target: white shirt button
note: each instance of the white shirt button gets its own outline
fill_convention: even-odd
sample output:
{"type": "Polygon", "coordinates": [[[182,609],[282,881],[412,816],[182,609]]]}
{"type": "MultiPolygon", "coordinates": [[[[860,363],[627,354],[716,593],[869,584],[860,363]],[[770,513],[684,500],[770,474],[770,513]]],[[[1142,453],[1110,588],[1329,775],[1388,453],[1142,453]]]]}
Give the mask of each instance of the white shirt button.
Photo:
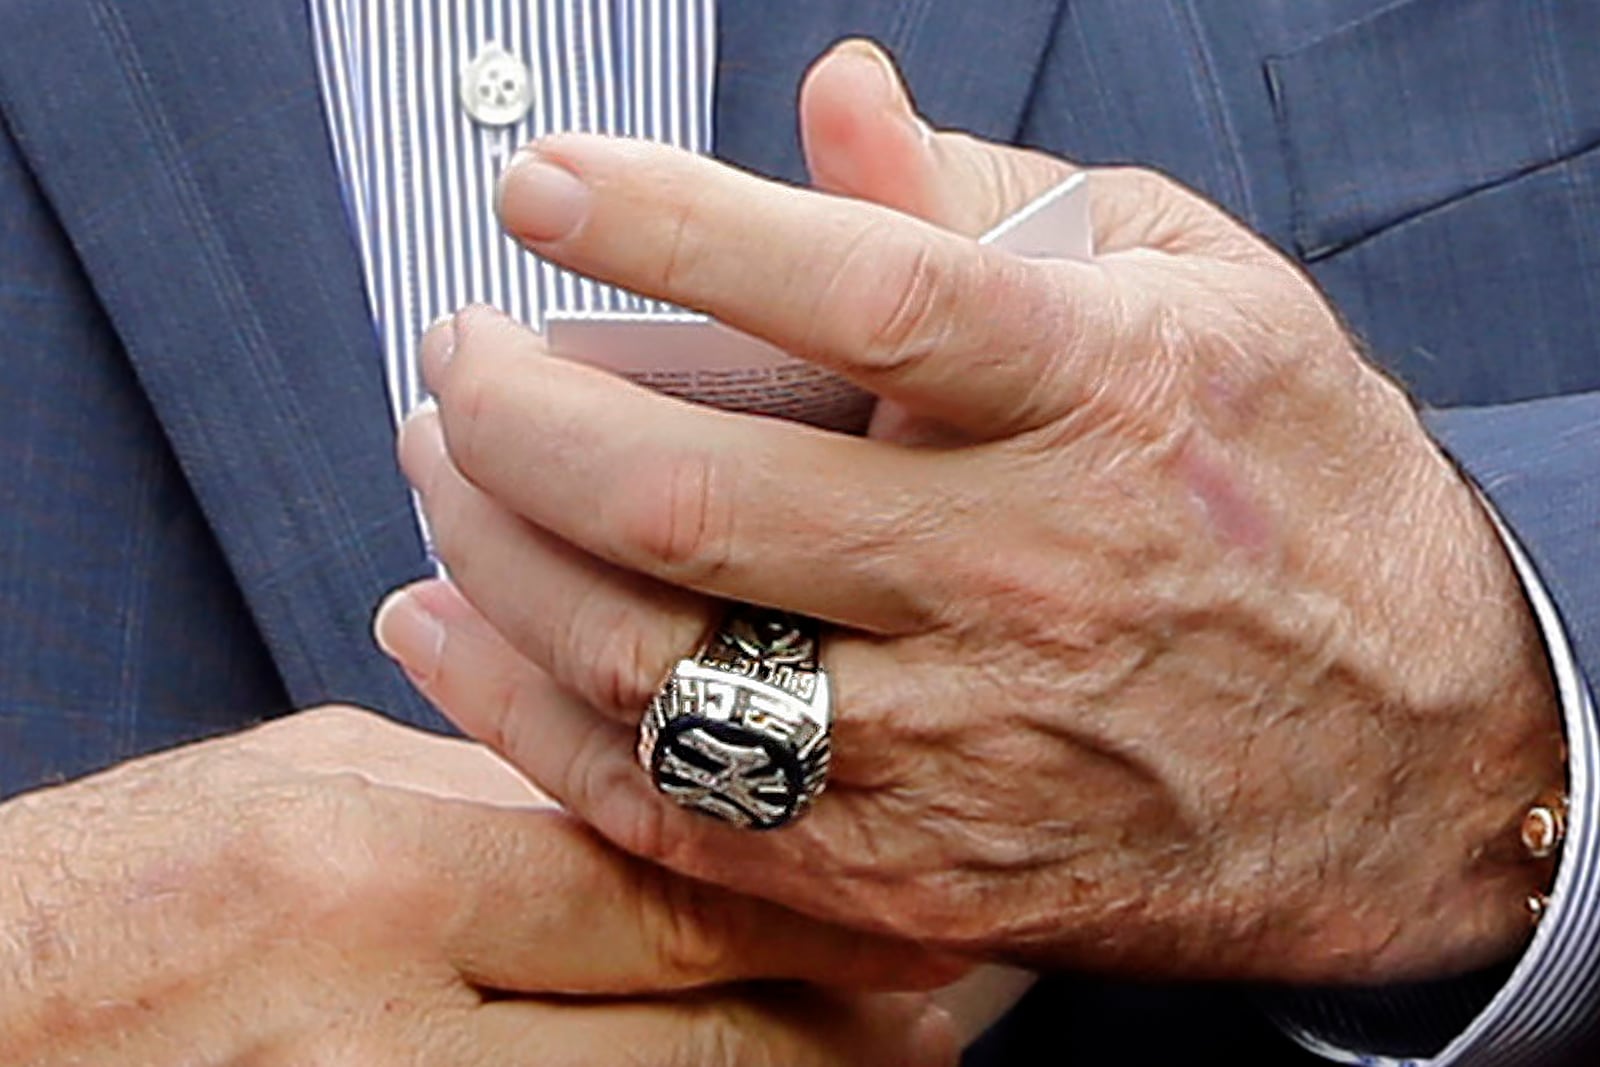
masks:
{"type": "Polygon", "coordinates": [[[482,125],[498,127],[516,124],[528,114],[533,102],[532,80],[528,68],[514,56],[498,46],[488,46],[473,59],[462,73],[459,90],[461,104],[474,121],[482,125]]]}

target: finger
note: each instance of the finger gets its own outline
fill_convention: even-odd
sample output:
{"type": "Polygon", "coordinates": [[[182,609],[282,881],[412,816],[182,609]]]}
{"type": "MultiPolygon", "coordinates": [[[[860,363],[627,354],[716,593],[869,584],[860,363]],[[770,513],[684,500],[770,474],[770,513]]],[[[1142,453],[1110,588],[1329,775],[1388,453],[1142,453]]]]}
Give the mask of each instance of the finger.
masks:
{"type": "Polygon", "coordinates": [[[1075,172],[1076,167],[1042,153],[987,143],[962,133],[935,131],[916,111],[893,61],[874,43],[852,38],[835,47],[813,66],[802,87],[800,102],[801,130],[809,172],[818,188],[885,205],[966,236],[977,238],[1075,172]]]}
{"type": "MultiPolygon", "coordinates": [[[[558,796],[564,798],[578,791],[572,785],[588,774],[588,742],[616,739],[617,771],[644,780],[633,760],[631,744],[644,706],[671,663],[664,658],[648,692],[633,706],[601,709],[580,698],[549,671],[520,654],[497,627],[448,580],[427,579],[398,590],[385,599],[374,624],[378,645],[403,667],[415,686],[468,735],[484,742],[538,779],[560,772],[558,796]],[[556,730],[545,720],[568,707],[574,708],[574,730],[556,730]],[[589,738],[591,712],[626,728],[621,732],[601,731],[589,738]]],[[[875,711],[864,716],[855,712],[835,716],[833,734],[837,742],[831,763],[833,782],[865,788],[880,786],[892,774],[890,761],[872,743],[873,721],[883,713],[875,711]]],[[[861,690],[861,677],[871,669],[872,643],[837,639],[830,646],[828,662],[842,661],[843,674],[833,665],[829,669],[834,688],[861,690]]],[[[662,799],[651,789],[637,793],[653,803],[662,799]]],[[[628,787],[615,794],[619,802],[636,792],[628,787]]],[[[716,823],[696,818],[694,827],[713,827],[716,823]]],[[[593,792],[602,797],[611,797],[611,787],[593,792]]],[[[733,841],[765,840],[744,834],[733,841]]]]}
{"type": "Polygon", "coordinates": [[[869,391],[980,436],[997,436],[1039,425],[1065,410],[1099,360],[1114,358],[1118,337],[1105,329],[1116,321],[1103,312],[1119,295],[1104,272],[1087,263],[1027,261],[872,204],[786,187],[664,145],[566,134],[540,142],[519,156],[503,178],[500,206],[503,225],[544,257],[609,282],[701,310],[811,362],[834,369],[869,391]],[[760,240],[752,240],[752,220],[759,220],[760,240]]]}
{"type": "Polygon", "coordinates": [[[548,673],[518,656],[491,625],[447,583],[423,583],[390,599],[384,619],[390,623],[385,643],[392,655],[407,661],[410,623],[393,624],[416,613],[425,614],[433,631],[444,635],[426,670],[407,666],[419,690],[462,730],[505,755],[572,812],[630,852],[652,859],[673,855],[681,865],[690,853],[712,853],[725,846],[724,856],[751,876],[786,870],[802,856],[779,836],[743,834],[677,808],[653,789],[633,755],[639,714],[630,721],[601,716],[559,686],[548,673]],[[720,832],[720,840],[703,843],[703,835],[720,832]]]}
{"type": "Polygon", "coordinates": [[[923,997],[902,995],[843,996],[819,990],[789,987],[780,989],[732,991],[689,998],[609,1004],[492,1002],[462,1018],[466,1032],[452,1044],[473,1049],[476,1055],[465,1062],[451,1059],[449,1067],[499,1067],[525,1063],[548,1067],[925,1067],[954,1067],[958,1049],[950,1025],[923,997]]]}
{"type": "MultiPolygon", "coordinates": [[[[979,236],[1077,170],[1071,163],[1041,152],[988,142],[960,132],[934,131],[916,111],[892,60],[875,44],[860,39],[843,42],[814,65],[801,92],[801,130],[811,174],[821,188],[892,207],[960,233],[979,236]]],[[[1177,183],[1149,169],[1116,167],[1090,169],[1091,211],[1096,246],[1103,255],[1143,248],[1175,254],[1197,254],[1234,259],[1257,259],[1268,250],[1225,213],[1177,183]]]]}
{"type": "MultiPolygon", "coordinates": [[[[458,725],[463,725],[455,708],[509,708],[522,671],[536,670],[597,712],[623,725],[636,726],[644,709],[674,662],[692,651],[704,632],[694,632],[692,643],[673,644],[670,638],[657,638],[644,623],[620,622],[639,636],[622,638],[601,631],[588,646],[574,639],[571,653],[563,653],[563,669],[572,679],[527,654],[507,638],[508,627],[494,622],[459,589],[453,579],[427,579],[393,591],[382,603],[374,619],[374,638],[379,647],[400,665],[417,689],[436,701],[458,725]],[[605,698],[603,704],[583,695],[589,689],[605,698]]],[[[474,737],[497,736],[516,727],[497,723],[491,729],[484,726],[478,709],[479,722],[469,731],[474,737]]]]}
{"type": "Polygon", "coordinates": [[[522,810],[440,803],[427,805],[391,804],[383,813],[390,840],[373,862],[395,861],[389,878],[417,877],[438,900],[407,899],[417,908],[402,921],[426,924],[430,908],[441,914],[440,947],[456,971],[474,985],[512,992],[586,994],[654,993],[757,979],[781,979],[842,984],[858,988],[933,988],[960,973],[952,963],[905,942],[864,935],[790,912],[778,905],[690,880],[613,848],[565,813],[552,809],[522,810]]]}
{"type": "MultiPolygon", "coordinates": [[[[496,630],[445,582],[431,582],[412,587],[391,599],[387,617],[425,612],[429,629],[445,635],[428,670],[411,672],[419,689],[465,732],[499,750],[566,808],[624,850],[697,879],[773,900],[833,920],[882,931],[897,929],[894,898],[874,888],[925,870],[930,861],[916,832],[887,839],[874,830],[886,820],[910,818],[917,801],[882,800],[903,776],[896,754],[874,744],[878,711],[846,715],[835,722],[831,785],[823,801],[802,820],[776,833],[752,833],[684,809],[654,789],[635,758],[638,718],[604,717],[566,692],[546,673],[515,654],[496,630]]],[[[842,659],[845,678],[861,677],[861,649],[851,642],[836,642],[829,658],[842,659]]],[[[407,627],[398,627],[385,645],[404,660],[407,627]]]]}
{"type": "MultiPolygon", "coordinates": [[[[419,491],[437,555],[448,564],[451,581],[506,637],[519,652],[552,673],[562,684],[592,706],[636,719],[673,662],[697,648],[720,608],[707,598],[611,565],[512,514],[463,478],[446,455],[437,414],[424,410],[408,421],[401,434],[401,464],[419,491]]],[[[380,610],[374,627],[381,645],[400,619],[392,610],[380,610]]],[[[401,661],[413,672],[426,672],[427,662],[401,661]]]]}
{"type": "MultiPolygon", "coordinates": [[[[1052,157],[984,143],[964,134],[935,131],[915,110],[901,78],[887,55],[872,42],[853,38],[842,43],[813,65],[802,88],[800,103],[801,135],[813,184],[825,190],[882,204],[966,236],[978,237],[1071,174],[1074,168],[1052,157]]],[[[964,435],[941,423],[919,417],[898,404],[886,400],[876,407],[868,436],[915,446],[950,446],[962,442],[964,435]]]]}
{"type": "MultiPolygon", "coordinates": [[[[670,821],[663,825],[656,809],[669,803],[649,785],[633,754],[640,714],[601,716],[557,684],[547,672],[517,655],[490,623],[448,583],[433,581],[406,588],[386,601],[383,617],[385,650],[405,664],[419,690],[464,732],[481,740],[538,779],[554,783],[552,794],[587,822],[634,853],[652,858],[694,847],[700,833],[720,829],[715,822],[666,808],[670,821]],[[431,632],[430,648],[418,650],[414,633],[431,632]]],[[[776,852],[764,847],[778,841],[775,836],[735,835],[730,832],[707,852],[722,844],[755,845],[759,850],[746,866],[751,870],[777,871],[799,856],[793,851],[776,852]]]]}
{"type": "MultiPolygon", "coordinates": [[[[822,188],[888,206],[969,236],[981,235],[1071,175],[1076,167],[1043,153],[990,143],[962,133],[933,131],[917,113],[889,57],[871,43],[855,39],[839,46],[814,65],[803,88],[800,107],[802,135],[812,176],[822,188]]],[[[1090,173],[1089,203],[1095,243],[1105,257],[1102,263],[1151,293],[1164,280],[1158,270],[1132,270],[1118,253],[1154,249],[1179,257],[1194,254],[1247,261],[1271,254],[1224,214],[1160,175],[1135,169],[1101,169],[1090,173]]],[[[962,442],[962,433],[889,401],[877,407],[869,436],[919,446],[948,446],[962,442]]],[[[1126,335],[1151,335],[1137,326],[1145,315],[1130,318],[1126,335]]],[[[1112,359],[1125,373],[1131,359],[1112,359]]]]}
{"type": "MultiPolygon", "coordinates": [[[[927,626],[951,600],[940,580],[930,580],[924,557],[975,509],[962,495],[978,491],[948,470],[953,457],[919,453],[776,420],[737,416],[657,394],[590,368],[544,357],[538,337],[498,313],[472,308],[457,317],[455,348],[438,398],[450,460],[465,477],[515,514],[605,561],[675,585],[726,598],[775,606],[881,633],[902,633],[927,626]],[[825,558],[828,581],[817,581],[825,558]]],[[[429,432],[426,415],[408,423],[402,448],[406,469],[419,487],[449,566],[472,567],[470,555],[506,524],[474,528],[434,503],[450,484],[438,471],[437,449],[411,440],[429,432]]]]}

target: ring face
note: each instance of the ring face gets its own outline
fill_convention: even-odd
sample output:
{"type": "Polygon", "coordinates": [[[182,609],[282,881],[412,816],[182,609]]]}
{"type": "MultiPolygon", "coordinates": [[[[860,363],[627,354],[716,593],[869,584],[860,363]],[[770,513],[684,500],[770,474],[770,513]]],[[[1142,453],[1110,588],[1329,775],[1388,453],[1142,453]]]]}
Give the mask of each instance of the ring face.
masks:
{"type": "Polygon", "coordinates": [[[750,829],[774,829],[797,819],[825,786],[828,762],[829,688],[817,659],[817,625],[807,618],[761,609],[738,607],[693,659],[681,660],[652,701],[641,723],[638,758],[660,791],[687,807],[750,829]]]}

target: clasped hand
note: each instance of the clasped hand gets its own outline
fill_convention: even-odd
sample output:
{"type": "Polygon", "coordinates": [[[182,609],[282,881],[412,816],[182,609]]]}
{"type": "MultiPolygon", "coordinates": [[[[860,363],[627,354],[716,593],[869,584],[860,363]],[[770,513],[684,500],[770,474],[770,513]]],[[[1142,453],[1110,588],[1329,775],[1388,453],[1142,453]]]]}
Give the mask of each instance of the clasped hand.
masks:
{"type": "Polygon", "coordinates": [[[772,905],[693,883],[611,849],[480,746],[428,735],[353,709],[329,707],[293,715],[257,729],[135,761],[104,774],[9,802],[0,813],[0,913],[7,916],[0,984],[0,1024],[6,1063],[40,1067],[94,1063],[486,1067],[525,1063],[728,1066],[761,1063],[933,1067],[954,1062],[952,1023],[917,994],[864,993],[867,988],[920,988],[953,978],[958,970],[919,951],[807,920],[772,905]]]}
{"type": "Polygon", "coordinates": [[[401,452],[453,581],[418,585],[391,602],[379,634],[428,695],[609,839],[671,868],[831,919],[988,957],[1150,974],[1332,982],[1387,981],[1471,967],[1506,955],[1527,929],[1519,902],[1542,875],[1505,847],[1526,802],[1560,777],[1559,732],[1538,636],[1495,532],[1471,490],[1429,440],[1404,392],[1366,361],[1309,279],[1236,221],[1166,178],[1136,169],[1090,175],[1098,253],[1092,262],[1031,262],[977,244],[971,236],[1071,171],[1066,162],[925,130],[876,55],[852,45],[829,57],[807,85],[802,116],[817,191],[791,188],[665,147],[576,135],[539,142],[505,176],[502,222],[539,255],[608,282],[701,310],[852,380],[884,401],[868,439],[701,408],[546,355],[539,336],[486,309],[468,309],[426,337],[427,373],[439,406],[405,426],[401,452]],[[678,809],[654,792],[631,755],[639,713],[673,661],[694,647],[727,598],[824,618],[837,707],[832,785],[804,822],[776,834],[750,835],[678,809]]]}

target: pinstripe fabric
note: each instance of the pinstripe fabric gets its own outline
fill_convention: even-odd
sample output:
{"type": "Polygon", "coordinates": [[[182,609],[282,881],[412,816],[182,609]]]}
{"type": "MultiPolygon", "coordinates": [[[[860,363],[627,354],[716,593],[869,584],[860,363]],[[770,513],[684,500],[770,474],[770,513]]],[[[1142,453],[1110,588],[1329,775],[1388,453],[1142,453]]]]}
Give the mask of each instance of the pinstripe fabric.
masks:
{"type": "Polygon", "coordinates": [[[539,262],[499,232],[492,199],[497,176],[520,145],[551,132],[581,130],[657,139],[702,152],[710,150],[715,33],[714,0],[311,0],[312,26],[323,93],[382,348],[391,406],[398,420],[423,398],[415,356],[419,334],[438,317],[472,302],[489,303],[533,324],[549,309],[650,311],[652,303],[539,262]],[[476,125],[458,102],[459,78],[473,57],[492,44],[508,51],[531,68],[534,102],[528,116],[516,125],[492,128],[476,125]]]}

